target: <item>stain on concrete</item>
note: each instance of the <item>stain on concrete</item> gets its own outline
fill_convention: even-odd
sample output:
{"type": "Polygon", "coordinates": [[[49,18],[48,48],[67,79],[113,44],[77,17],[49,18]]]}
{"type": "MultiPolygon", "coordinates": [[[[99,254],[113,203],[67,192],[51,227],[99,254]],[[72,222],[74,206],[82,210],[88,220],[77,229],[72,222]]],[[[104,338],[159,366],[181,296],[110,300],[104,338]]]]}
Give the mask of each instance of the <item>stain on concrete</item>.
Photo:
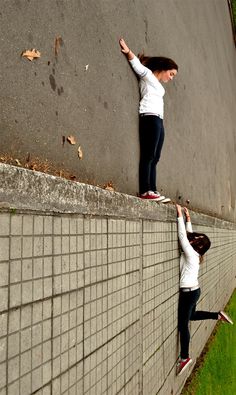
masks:
{"type": "Polygon", "coordinates": [[[50,73],[49,79],[52,90],[55,91],[56,89],[56,82],[54,76],[51,74],[50,73]]]}
{"type": "Polygon", "coordinates": [[[146,18],[144,19],[145,29],[145,42],[148,43],[148,22],[146,18]]]}
{"type": "Polygon", "coordinates": [[[59,96],[64,92],[64,90],[62,86],[60,88],[59,87],[57,91],[59,96]]]}

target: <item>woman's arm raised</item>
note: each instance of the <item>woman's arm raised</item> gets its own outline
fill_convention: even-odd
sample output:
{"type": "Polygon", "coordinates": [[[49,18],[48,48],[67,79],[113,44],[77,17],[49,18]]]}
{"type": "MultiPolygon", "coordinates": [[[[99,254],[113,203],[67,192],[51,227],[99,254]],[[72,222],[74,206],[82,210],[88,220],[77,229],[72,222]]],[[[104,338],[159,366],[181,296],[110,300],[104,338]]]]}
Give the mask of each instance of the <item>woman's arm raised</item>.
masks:
{"type": "Polygon", "coordinates": [[[130,50],[125,41],[122,37],[119,41],[121,52],[125,55],[131,66],[133,70],[137,75],[139,78],[143,78],[145,77],[146,79],[155,78],[152,73],[151,70],[144,66],[131,50],[130,50]]]}
{"type": "Polygon", "coordinates": [[[184,211],[186,219],[186,228],[187,232],[193,233],[191,232],[193,232],[192,227],[190,215],[188,210],[185,206],[184,208],[184,211]]]}
{"type": "Polygon", "coordinates": [[[127,45],[124,39],[122,38],[120,38],[119,43],[121,48],[121,52],[126,56],[129,61],[133,59],[135,55],[134,54],[127,45]]]}

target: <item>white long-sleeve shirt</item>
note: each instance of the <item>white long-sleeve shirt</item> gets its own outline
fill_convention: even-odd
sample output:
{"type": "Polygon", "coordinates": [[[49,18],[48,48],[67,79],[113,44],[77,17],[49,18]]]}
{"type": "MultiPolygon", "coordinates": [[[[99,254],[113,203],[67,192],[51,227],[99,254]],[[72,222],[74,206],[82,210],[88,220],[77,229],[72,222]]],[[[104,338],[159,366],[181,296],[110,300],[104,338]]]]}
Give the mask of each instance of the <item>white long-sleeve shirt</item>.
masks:
{"type": "Polygon", "coordinates": [[[183,251],[180,258],[180,288],[188,288],[198,286],[198,277],[200,262],[200,256],[193,248],[188,240],[186,231],[192,232],[192,227],[191,222],[186,222],[186,229],[184,222],[183,217],[178,217],[178,235],[180,244],[183,251]]]}
{"type": "Polygon", "coordinates": [[[148,113],[156,115],[163,119],[164,113],[164,104],[163,97],[165,93],[165,90],[161,84],[155,76],[151,70],[144,66],[136,56],[131,60],[129,61],[134,71],[139,77],[140,100],[139,109],[140,114],[144,113],[148,113]]]}

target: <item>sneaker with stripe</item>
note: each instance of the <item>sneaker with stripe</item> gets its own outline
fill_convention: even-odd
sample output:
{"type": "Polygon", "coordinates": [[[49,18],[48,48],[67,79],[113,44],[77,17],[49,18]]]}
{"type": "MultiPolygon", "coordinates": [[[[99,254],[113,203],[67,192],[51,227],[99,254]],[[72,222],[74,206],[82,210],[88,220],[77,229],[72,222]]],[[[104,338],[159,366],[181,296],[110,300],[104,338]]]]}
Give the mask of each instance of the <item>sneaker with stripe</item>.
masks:
{"type": "Polygon", "coordinates": [[[178,376],[182,374],[192,362],[192,359],[190,358],[185,359],[179,358],[178,362],[177,363],[177,370],[176,372],[178,376]]]}
{"type": "Polygon", "coordinates": [[[160,201],[165,199],[165,196],[162,196],[158,193],[156,193],[152,191],[148,191],[142,194],[140,194],[140,198],[148,200],[160,201]]]}
{"type": "Polygon", "coordinates": [[[233,324],[233,321],[231,319],[225,312],[221,311],[219,313],[219,317],[218,319],[225,322],[232,324],[233,324]]]}
{"type": "Polygon", "coordinates": [[[154,192],[154,193],[161,196],[161,198],[159,201],[162,203],[167,203],[171,202],[171,199],[167,197],[163,196],[162,197],[161,194],[157,191],[154,192]]]}

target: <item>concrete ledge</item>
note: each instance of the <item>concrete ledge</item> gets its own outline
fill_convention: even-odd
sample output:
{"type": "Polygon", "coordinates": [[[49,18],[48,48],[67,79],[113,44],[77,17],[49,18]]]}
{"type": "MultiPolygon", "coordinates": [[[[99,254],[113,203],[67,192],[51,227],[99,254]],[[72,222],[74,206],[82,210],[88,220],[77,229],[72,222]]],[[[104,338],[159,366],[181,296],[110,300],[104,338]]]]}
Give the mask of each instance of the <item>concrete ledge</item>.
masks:
{"type": "MultiPolygon", "coordinates": [[[[19,210],[24,210],[60,213],[72,213],[76,214],[123,217],[130,219],[139,219],[143,218],[152,220],[165,221],[176,221],[176,216],[175,207],[171,204],[167,205],[163,205],[153,202],[144,201],[136,197],[116,192],[110,192],[94,186],[75,182],[46,174],[9,165],[4,164],[0,164],[0,208],[2,209],[10,207],[19,210]]],[[[191,212],[192,222],[202,225],[221,227],[231,229],[236,229],[236,224],[215,218],[207,215],[191,212]]]]}

